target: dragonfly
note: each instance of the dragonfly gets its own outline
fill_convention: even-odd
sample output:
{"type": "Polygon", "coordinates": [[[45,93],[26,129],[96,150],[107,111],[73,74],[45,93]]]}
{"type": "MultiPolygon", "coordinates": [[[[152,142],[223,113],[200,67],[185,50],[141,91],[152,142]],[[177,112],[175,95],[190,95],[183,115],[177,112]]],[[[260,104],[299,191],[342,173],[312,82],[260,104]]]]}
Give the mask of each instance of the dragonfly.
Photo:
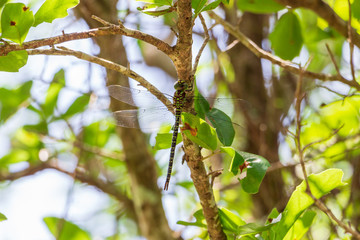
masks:
{"type": "MultiPolygon", "coordinates": [[[[169,110],[174,110],[175,120],[172,136],[168,169],[166,179],[164,186],[164,190],[167,191],[169,187],[175,153],[176,144],[181,118],[181,114],[187,99],[192,97],[187,96],[187,91],[189,91],[189,86],[184,80],[179,80],[174,84],[175,91],[174,95],[167,98],[172,98],[172,103],[162,107],[143,108],[123,110],[117,111],[112,114],[118,126],[130,128],[142,128],[137,119],[144,117],[145,119],[153,117],[157,118],[157,120],[163,118],[167,119],[169,115],[172,115],[169,110]]],[[[116,85],[109,85],[108,89],[110,96],[120,101],[136,107],[140,105],[135,102],[134,98],[138,97],[139,99],[160,102],[157,98],[148,91],[116,85]]],[[[242,101],[241,99],[234,99],[242,101]]],[[[219,101],[217,98],[215,101],[219,101]]]]}

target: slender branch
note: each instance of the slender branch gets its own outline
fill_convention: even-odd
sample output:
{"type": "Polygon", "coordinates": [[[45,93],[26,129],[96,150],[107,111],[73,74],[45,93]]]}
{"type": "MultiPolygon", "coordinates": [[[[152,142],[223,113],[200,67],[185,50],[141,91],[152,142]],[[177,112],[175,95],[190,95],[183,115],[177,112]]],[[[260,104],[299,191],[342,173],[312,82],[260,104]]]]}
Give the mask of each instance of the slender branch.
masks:
{"type": "Polygon", "coordinates": [[[0,181],[14,181],[21,178],[33,175],[44,170],[49,169],[53,169],[58,171],[75,178],[79,181],[95,187],[104,192],[112,196],[124,205],[124,209],[127,209],[132,217],[135,217],[135,209],[132,201],[125,195],[120,192],[114,185],[109,182],[105,182],[99,178],[94,178],[90,175],[80,168],[77,168],[75,172],[70,172],[60,168],[49,162],[41,162],[40,164],[34,165],[27,168],[21,171],[12,173],[0,174],[0,181]]]}
{"type": "Polygon", "coordinates": [[[296,115],[296,144],[297,150],[299,154],[299,158],[306,185],[306,191],[308,195],[312,198],[316,206],[333,220],[342,228],[347,232],[353,235],[353,238],[360,239],[360,234],[349,226],[337,218],[332,212],[321,200],[316,198],[312,193],[310,187],[306,170],[305,166],[304,155],[304,151],[308,144],[303,148],[301,145],[301,103],[305,94],[301,94],[302,82],[302,74],[299,74],[299,80],[297,86],[295,96],[296,94],[296,101],[295,105],[296,115]]]}
{"type": "Polygon", "coordinates": [[[140,75],[133,71],[128,68],[105,59],[90,55],[80,51],[76,51],[63,47],[58,47],[59,49],[54,48],[48,49],[32,49],[27,51],[29,55],[37,55],[41,54],[48,55],[70,55],[80,59],[95,63],[104,67],[108,69],[114,70],[131,78],[140,83],[140,85],[144,87],[161,101],[164,105],[168,107],[168,110],[174,113],[174,109],[171,106],[171,101],[167,98],[153,85],[140,75]]]}
{"type": "Polygon", "coordinates": [[[192,75],[195,75],[198,65],[199,61],[203,51],[207,44],[209,40],[209,35],[208,30],[206,25],[205,20],[200,12],[199,17],[204,30],[204,35],[205,35],[203,44],[202,45],[200,48],[198,53],[195,59],[194,65],[193,66],[192,75]]]}
{"type": "Polygon", "coordinates": [[[161,51],[168,55],[169,57],[173,57],[173,49],[170,45],[163,41],[151,35],[144,33],[140,31],[127,28],[119,21],[119,25],[109,23],[108,26],[88,30],[83,32],[79,32],[66,34],[64,33],[61,35],[53,37],[25,42],[21,45],[13,43],[3,44],[5,45],[0,46],[0,56],[7,55],[9,52],[29,49],[33,49],[45,46],[53,46],[64,42],[95,37],[110,35],[121,35],[141,40],[150,44],[156,47],[161,51]]]}
{"type": "Polygon", "coordinates": [[[348,29],[348,38],[350,54],[350,64],[352,79],[352,81],[356,81],[354,65],[353,61],[353,57],[354,45],[352,38],[352,30],[351,32],[352,26],[351,28],[352,13],[350,0],[348,0],[349,16],[349,20],[347,25],[348,29]]]}
{"type": "Polygon", "coordinates": [[[261,58],[266,59],[279,66],[295,74],[299,74],[302,72],[303,77],[322,80],[323,81],[339,81],[357,89],[360,90],[360,85],[356,82],[348,80],[341,76],[319,73],[308,71],[302,71],[298,66],[298,65],[275,56],[259,47],[256,43],[249,39],[234,26],[224,20],[219,16],[215,12],[209,11],[208,13],[210,17],[214,19],[218,23],[222,25],[227,32],[231,34],[235,37],[246,47],[258,57],[261,58]]]}
{"type": "Polygon", "coordinates": [[[342,77],[341,76],[340,70],[337,64],[334,56],[328,44],[326,43],[325,45],[328,52],[330,56],[332,62],[335,68],[338,75],[338,77],[342,77]]]}

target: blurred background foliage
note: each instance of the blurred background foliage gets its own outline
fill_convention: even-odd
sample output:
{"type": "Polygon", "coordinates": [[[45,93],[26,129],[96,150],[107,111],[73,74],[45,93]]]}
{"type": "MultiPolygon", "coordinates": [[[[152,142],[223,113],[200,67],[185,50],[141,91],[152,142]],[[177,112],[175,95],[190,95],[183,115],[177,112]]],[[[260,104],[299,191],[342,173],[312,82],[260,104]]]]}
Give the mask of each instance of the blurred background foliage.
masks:
{"type": "MultiPolygon", "coordinates": [[[[57,239],[150,239],[152,234],[144,232],[137,210],[136,189],[138,185],[128,153],[124,151],[124,141],[137,144],[135,138],[124,138],[111,117],[112,106],[105,85],[121,78],[112,71],[68,57],[30,56],[27,65],[17,73],[1,73],[0,104],[1,143],[0,174],[1,185],[0,210],[9,220],[0,223],[0,231],[5,231],[3,239],[20,239],[24,236],[14,230],[12,219],[24,219],[39,222],[23,231],[29,239],[50,239],[50,233],[57,239]],[[10,201],[14,184],[23,184],[32,178],[41,178],[41,183],[30,185],[29,193],[15,193],[21,198],[26,209],[32,208],[33,202],[25,201],[29,195],[35,194],[35,202],[47,205],[50,210],[33,215],[17,210],[18,206],[10,201]],[[59,187],[62,202],[56,204],[52,195],[36,196],[36,188],[43,189],[45,180],[59,187]],[[91,204],[83,204],[89,200],[91,204]]],[[[360,104],[358,79],[359,65],[359,49],[355,46],[351,59],[349,44],[346,39],[313,11],[304,8],[292,9],[272,1],[212,1],[216,11],[258,45],[285,60],[290,60],[303,66],[310,59],[307,71],[337,75],[352,79],[351,62],[355,70],[355,86],[341,82],[304,78],[301,91],[306,93],[301,106],[302,121],[301,144],[307,146],[304,155],[308,174],[319,173],[331,168],[342,169],[344,178],[333,183],[334,189],[322,199],[338,218],[360,231],[360,121],[360,104]],[[335,62],[331,58],[325,44],[329,46],[335,62]]],[[[259,155],[267,159],[271,164],[258,193],[253,195],[246,192],[235,176],[230,171],[231,160],[226,155],[216,154],[206,161],[209,172],[223,169],[214,182],[214,191],[222,219],[230,218],[229,224],[222,222],[229,236],[239,239],[260,239],[252,235],[239,237],[247,231],[262,232],[260,225],[239,229],[245,223],[263,223],[278,216],[283,211],[296,187],[304,180],[294,139],[296,127],[295,89],[299,77],[266,60],[261,60],[225,31],[203,12],[211,38],[201,58],[196,76],[199,90],[209,96],[220,96],[244,99],[247,104],[234,107],[232,120],[242,126],[236,128],[235,149],[259,155]]],[[[56,20],[51,24],[40,25],[39,29],[27,36],[27,40],[59,35],[63,29],[67,32],[81,31],[99,26],[89,17],[93,14],[115,23],[119,17],[126,26],[152,34],[171,44],[175,42],[176,16],[174,12],[166,13],[168,8],[140,9],[144,4],[138,1],[94,0],[82,0],[65,19],[56,20]]],[[[107,36],[97,39],[66,43],[64,45],[129,66],[166,93],[172,94],[177,75],[169,58],[149,45],[134,39],[107,36]]],[[[170,191],[162,193],[159,207],[166,215],[174,238],[193,239],[207,239],[207,230],[200,227],[204,224],[199,202],[186,166],[181,166],[182,149],[178,148],[170,191]]],[[[311,206],[283,239],[350,239],[351,235],[342,229],[317,208],[311,206]]],[[[136,132],[138,136],[146,141],[146,147],[134,145],[140,151],[147,151],[150,160],[141,159],[134,165],[141,170],[145,182],[153,178],[148,164],[157,172],[154,189],[161,187],[166,177],[168,151],[155,148],[155,134],[136,132]]],[[[349,21],[349,6],[346,0],[327,0],[327,4],[345,21],[349,21]]],[[[194,57],[202,44],[204,32],[198,18],[194,26],[194,57]]],[[[353,28],[359,29],[360,4],[355,0],[351,2],[353,28]]],[[[34,0],[25,3],[33,9],[38,9],[42,2],[34,0]]],[[[198,5],[193,5],[195,15],[202,11],[198,5]]],[[[12,71],[14,66],[4,66],[6,71],[12,71]]],[[[203,156],[212,154],[204,149],[203,156]]],[[[0,1],[1,6],[12,1],[0,1]]],[[[201,4],[207,1],[192,1],[201,4]]],[[[130,86],[137,86],[131,80],[130,86]]],[[[336,171],[336,177],[343,176],[336,171]]],[[[157,216],[153,216],[156,225],[157,216]]]]}

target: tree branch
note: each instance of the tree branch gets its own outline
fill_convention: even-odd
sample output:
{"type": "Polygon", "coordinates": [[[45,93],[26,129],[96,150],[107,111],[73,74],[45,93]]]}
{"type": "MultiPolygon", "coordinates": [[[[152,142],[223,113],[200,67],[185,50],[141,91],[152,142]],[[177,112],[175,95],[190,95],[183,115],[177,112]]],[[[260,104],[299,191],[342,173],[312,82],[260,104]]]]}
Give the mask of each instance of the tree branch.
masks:
{"type": "Polygon", "coordinates": [[[48,49],[32,49],[27,51],[29,55],[37,55],[41,54],[48,55],[64,55],[62,56],[69,55],[87,61],[100,65],[108,69],[114,70],[126,76],[131,78],[140,83],[140,85],[144,87],[161,101],[164,105],[168,107],[168,110],[174,113],[174,109],[168,106],[173,106],[169,99],[165,97],[163,93],[160,91],[153,85],[140,75],[133,71],[121,65],[105,59],[87,54],[83,52],[79,51],[72,50],[64,47],[58,47],[59,49],[54,48],[48,49]]]}
{"type": "Polygon", "coordinates": [[[360,90],[360,85],[356,82],[348,80],[341,76],[313,72],[300,69],[297,65],[289,61],[284,60],[276,56],[275,56],[259,47],[256,43],[249,39],[242,33],[236,29],[236,27],[227,22],[215,13],[210,10],[208,13],[210,17],[214,19],[218,23],[222,25],[226,31],[235,37],[246,47],[258,57],[261,58],[266,59],[288,71],[298,75],[302,72],[303,77],[322,80],[323,81],[339,81],[350,86],[360,90]]]}
{"type": "MultiPolygon", "coordinates": [[[[206,171],[201,155],[199,146],[192,142],[183,135],[184,148],[187,159],[187,164],[190,169],[193,182],[200,199],[200,202],[207,225],[208,232],[211,239],[221,239],[226,240],[226,236],[223,231],[220,221],[218,209],[209,179],[209,176],[206,171]]],[[[192,15],[191,0],[178,0],[178,23],[179,35],[177,43],[175,47],[175,53],[176,57],[172,58],[176,67],[178,75],[178,79],[185,81],[191,84],[193,83],[192,60],[192,32],[193,22],[192,15]]],[[[191,108],[183,110],[191,111],[191,108]]]]}
{"type": "Polygon", "coordinates": [[[42,162],[39,164],[30,166],[22,171],[12,173],[0,174],[0,182],[7,181],[14,181],[21,178],[33,175],[44,170],[49,169],[53,169],[75,178],[75,179],[79,181],[95,187],[103,192],[108,194],[112,196],[116,199],[123,204],[124,209],[126,209],[131,217],[136,220],[135,210],[133,202],[127,196],[122,194],[112,183],[104,181],[98,178],[94,178],[81,169],[76,167],[75,173],[64,170],[48,162],[42,162]]]}
{"type": "Polygon", "coordinates": [[[70,41],[89,38],[102,36],[113,35],[121,35],[141,40],[150,44],[158,48],[158,49],[171,57],[173,54],[173,49],[170,45],[163,41],[151,35],[144,33],[140,31],[127,28],[119,21],[119,25],[109,23],[108,26],[88,30],[83,32],[79,32],[66,34],[64,33],[61,35],[53,37],[25,42],[21,45],[14,43],[5,44],[0,47],[0,56],[8,55],[7,54],[12,51],[15,51],[38,48],[44,46],[51,46],[65,42],[70,41]]]}
{"type": "Polygon", "coordinates": [[[296,134],[295,138],[296,146],[299,156],[299,158],[306,185],[306,192],[313,200],[316,206],[322,211],[330,218],[336,222],[339,226],[352,235],[355,239],[360,239],[360,234],[350,226],[346,224],[337,218],[329,208],[319,199],[314,196],[311,191],[305,166],[304,155],[304,151],[306,148],[308,146],[302,147],[301,142],[301,131],[302,125],[301,120],[301,103],[305,95],[305,94],[301,93],[302,85],[302,74],[300,74],[299,79],[296,90],[296,100],[295,104],[296,116],[296,134]]]}

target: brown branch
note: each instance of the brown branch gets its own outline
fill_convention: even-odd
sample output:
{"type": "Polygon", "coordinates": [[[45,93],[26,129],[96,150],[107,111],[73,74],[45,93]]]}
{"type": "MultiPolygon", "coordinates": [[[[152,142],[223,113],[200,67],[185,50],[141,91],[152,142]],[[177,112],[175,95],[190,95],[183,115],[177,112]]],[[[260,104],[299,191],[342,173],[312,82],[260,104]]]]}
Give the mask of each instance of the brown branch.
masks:
{"type": "Polygon", "coordinates": [[[354,47],[352,33],[351,29],[352,29],[351,25],[352,13],[350,0],[348,0],[349,14],[349,20],[347,25],[348,27],[348,38],[350,54],[350,64],[352,79],[352,81],[356,81],[354,65],[353,60],[353,55],[354,47]]]}
{"type": "Polygon", "coordinates": [[[275,56],[259,47],[258,45],[248,38],[242,33],[234,26],[229,23],[213,12],[209,11],[208,13],[210,17],[214,19],[218,23],[222,25],[226,31],[235,37],[246,47],[258,57],[268,60],[274,64],[278,65],[292,73],[299,75],[302,72],[303,77],[322,80],[323,81],[339,81],[357,89],[360,90],[360,85],[356,82],[348,80],[341,76],[319,73],[313,72],[300,69],[297,65],[289,61],[284,60],[276,56],[275,56]]]}
{"type": "MultiPolygon", "coordinates": [[[[297,8],[301,7],[312,10],[314,12],[320,17],[324,19],[329,25],[329,26],[333,28],[346,38],[350,37],[349,36],[348,31],[348,26],[346,22],[338,15],[335,12],[328,4],[321,0],[275,0],[279,3],[283,5],[289,6],[293,8],[297,8]]],[[[360,48],[360,36],[355,29],[351,27],[351,33],[353,42],[356,46],[360,48]]]]}
{"type": "Polygon", "coordinates": [[[122,24],[117,25],[109,23],[108,26],[89,30],[82,32],[70,33],[48,38],[35,40],[27,42],[25,42],[21,45],[13,43],[5,44],[2,46],[0,46],[0,56],[7,55],[9,52],[29,49],[33,49],[45,46],[53,46],[64,42],[95,37],[110,35],[121,35],[141,40],[150,44],[156,47],[170,57],[173,55],[173,49],[170,45],[163,41],[151,35],[144,33],[140,31],[127,28],[122,24]]]}
{"type": "Polygon", "coordinates": [[[170,100],[164,96],[164,94],[160,91],[153,85],[144,78],[135,72],[126,67],[108,60],[98,57],[90,55],[80,51],[76,51],[63,47],[58,47],[59,49],[54,48],[48,49],[39,49],[27,50],[29,55],[37,55],[41,54],[48,55],[69,55],[87,61],[100,65],[108,69],[114,70],[122,74],[131,78],[140,83],[140,85],[144,87],[161,101],[164,105],[168,107],[168,110],[174,113],[174,109],[171,107],[172,105],[170,100]]]}
{"type": "MultiPolygon", "coordinates": [[[[195,188],[199,196],[203,212],[205,218],[210,239],[225,240],[227,239],[220,222],[219,212],[217,206],[213,192],[210,184],[210,180],[205,168],[201,155],[199,146],[192,142],[183,135],[183,140],[185,153],[187,157],[187,164],[190,169],[191,175],[195,188]]],[[[177,43],[175,47],[175,56],[173,60],[175,66],[178,74],[178,79],[188,82],[190,87],[193,79],[192,64],[192,32],[193,22],[192,15],[191,0],[177,0],[178,22],[177,26],[179,30],[179,34],[177,43]]],[[[184,109],[189,111],[192,109],[184,109]]]]}
{"type": "Polygon", "coordinates": [[[198,65],[199,61],[203,51],[207,44],[209,40],[209,35],[208,30],[206,25],[205,20],[202,15],[203,14],[199,13],[199,17],[204,30],[204,35],[205,35],[203,44],[202,45],[200,48],[198,53],[195,59],[194,65],[193,66],[192,75],[195,75],[198,65]]]}
{"type": "Polygon", "coordinates": [[[39,164],[30,166],[22,171],[11,173],[0,173],[0,181],[14,181],[18,179],[33,175],[44,170],[49,169],[53,169],[75,178],[75,179],[79,181],[95,187],[103,192],[108,194],[112,196],[120,202],[121,202],[132,218],[135,220],[135,210],[133,202],[127,196],[123,194],[110,182],[106,182],[98,178],[94,178],[90,175],[80,168],[77,168],[75,172],[70,172],[62,169],[48,162],[42,162],[39,164]]]}

